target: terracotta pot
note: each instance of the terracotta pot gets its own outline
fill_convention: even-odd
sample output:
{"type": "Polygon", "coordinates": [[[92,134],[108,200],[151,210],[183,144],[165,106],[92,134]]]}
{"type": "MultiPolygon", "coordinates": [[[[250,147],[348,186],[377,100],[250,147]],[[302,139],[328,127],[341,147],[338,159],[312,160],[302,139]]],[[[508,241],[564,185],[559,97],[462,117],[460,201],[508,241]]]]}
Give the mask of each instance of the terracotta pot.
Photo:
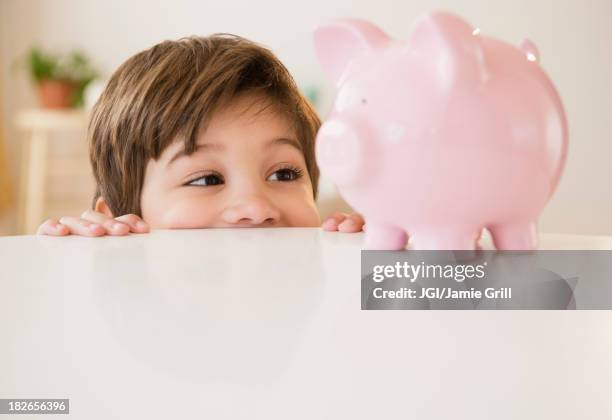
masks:
{"type": "Polygon", "coordinates": [[[73,103],[73,99],[75,92],[75,86],[72,82],[63,80],[44,79],[40,81],[38,86],[40,103],[43,108],[57,109],[70,108],[73,103]]]}

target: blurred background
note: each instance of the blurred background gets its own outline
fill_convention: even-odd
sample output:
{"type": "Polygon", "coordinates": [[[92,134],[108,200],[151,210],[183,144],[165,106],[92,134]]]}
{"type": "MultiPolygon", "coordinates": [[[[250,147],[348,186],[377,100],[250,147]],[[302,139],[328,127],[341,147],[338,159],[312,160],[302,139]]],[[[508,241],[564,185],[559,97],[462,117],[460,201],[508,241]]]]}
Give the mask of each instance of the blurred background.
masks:
{"type": "MultiPolygon", "coordinates": [[[[270,47],[287,66],[303,90],[314,102],[324,118],[334,96],[333,86],[326,81],[315,57],[310,35],[316,24],[333,17],[353,16],[373,21],[394,37],[406,38],[415,17],[425,10],[444,9],[460,14],[485,34],[517,44],[527,36],[539,47],[542,65],[555,83],[564,102],[569,119],[570,133],[569,158],[559,188],[540,219],[540,231],[547,232],[612,235],[612,24],[612,1],[608,0],[463,0],[459,1],[335,0],[312,0],[305,2],[291,2],[282,0],[234,1],[166,0],[0,0],[0,235],[31,233],[45,218],[63,215],[78,215],[90,205],[94,189],[90,174],[85,139],[87,107],[58,110],[48,109],[91,103],[113,70],[131,55],[165,39],[222,32],[241,35],[270,47]],[[55,79],[72,80],[69,85],[43,82],[55,79]]],[[[344,207],[330,185],[321,186],[321,208],[323,212],[344,207]]]]}

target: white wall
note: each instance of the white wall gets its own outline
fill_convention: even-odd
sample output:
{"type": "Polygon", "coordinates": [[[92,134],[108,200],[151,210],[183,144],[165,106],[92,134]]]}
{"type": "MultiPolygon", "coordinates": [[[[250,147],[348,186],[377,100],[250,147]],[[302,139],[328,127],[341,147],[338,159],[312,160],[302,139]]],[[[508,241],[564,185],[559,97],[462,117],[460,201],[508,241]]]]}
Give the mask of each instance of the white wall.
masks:
{"type": "MultiPolygon", "coordinates": [[[[202,1],[190,0],[133,0],[0,0],[0,50],[1,76],[4,87],[3,109],[8,127],[17,109],[35,103],[32,92],[23,74],[12,75],[8,65],[35,41],[46,47],[69,47],[77,45],[87,50],[105,72],[109,73],[129,56],[160,41],[188,35],[227,32],[239,34],[271,47],[287,65],[301,85],[320,84],[325,90],[325,102],[329,103],[333,91],[330,84],[325,81],[316,61],[311,42],[311,30],[319,22],[334,16],[356,16],[374,21],[395,37],[406,37],[415,16],[426,10],[442,8],[459,13],[485,33],[516,43],[526,36],[534,40],[540,49],[543,65],[557,85],[567,109],[571,131],[569,160],[559,189],[543,215],[540,226],[543,231],[612,234],[612,170],[609,161],[612,156],[611,130],[612,126],[612,0],[506,0],[502,1],[470,0],[455,1],[329,0],[298,1],[268,0],[249,1],[243,0],[202,1]]],[[[17,134],[9,127],[10,156],[14,158],[12,169],[15,177],[19,151],[17,134]]]]}

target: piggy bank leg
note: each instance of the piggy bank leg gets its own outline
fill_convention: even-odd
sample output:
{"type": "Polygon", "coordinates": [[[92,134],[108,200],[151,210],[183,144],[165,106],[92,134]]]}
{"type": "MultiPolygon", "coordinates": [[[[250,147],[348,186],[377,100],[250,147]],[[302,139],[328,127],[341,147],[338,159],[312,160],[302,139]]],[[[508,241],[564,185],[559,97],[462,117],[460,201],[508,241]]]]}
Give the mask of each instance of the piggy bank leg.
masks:
{"type": "Polygon", "coordinates": [[[475,228],[463,228],[449,227],[443,228],[438,228],[419,231],[415,231],[411,236],[411,244],[410,248],[416,250],[473,250],[477,249],[477,243],[481,233],[481,229],[475,228]]]}
{"type": "Polygon", "coordinates": [[[532,222],[528,222],[524,223],[516,223],[493,226],[488,228],[491,234],[495,247],[499,250],[532,250],[536,249],[538,244],[536,223],[532,222]]]}
{"type": "Polygon", "coordinates": [[[406,246],[408,238],[406,233],[403,229],[387,224],[381,224],[368,221],[365,233],[365,238],[364,249],[379,250],[403,250],[406,246]]]}

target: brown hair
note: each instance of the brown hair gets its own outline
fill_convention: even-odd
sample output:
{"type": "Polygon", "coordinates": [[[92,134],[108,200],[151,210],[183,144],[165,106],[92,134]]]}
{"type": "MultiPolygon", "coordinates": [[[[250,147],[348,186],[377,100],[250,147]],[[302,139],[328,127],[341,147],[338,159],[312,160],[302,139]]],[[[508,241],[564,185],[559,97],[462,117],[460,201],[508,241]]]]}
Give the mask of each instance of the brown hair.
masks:
{"type": "Polygon", "coordinates": [[[165,41],[131,57],[116,70],[93,109],[89,126],[90,158],[97,187],[94,202],[102,195],[115,216],[130,213],[141,215],[140,198],[146,165],[150,158],[157,159],[166,148],[180,136],[184,137],[184,148],[187,155],[195,151],[198,134],[204,129],[215,111],[241,93],[254,91],[265,95],[280,110],[291,118],[303,151],[307,168],[316,198],[319,174],[314,155],[314,142],[320,121],[314,109],[300,93],[290,73],[271,51],[244,38],[228,34],[217,34],[207,37],[191,37],[173,41],[165,41]]]}

